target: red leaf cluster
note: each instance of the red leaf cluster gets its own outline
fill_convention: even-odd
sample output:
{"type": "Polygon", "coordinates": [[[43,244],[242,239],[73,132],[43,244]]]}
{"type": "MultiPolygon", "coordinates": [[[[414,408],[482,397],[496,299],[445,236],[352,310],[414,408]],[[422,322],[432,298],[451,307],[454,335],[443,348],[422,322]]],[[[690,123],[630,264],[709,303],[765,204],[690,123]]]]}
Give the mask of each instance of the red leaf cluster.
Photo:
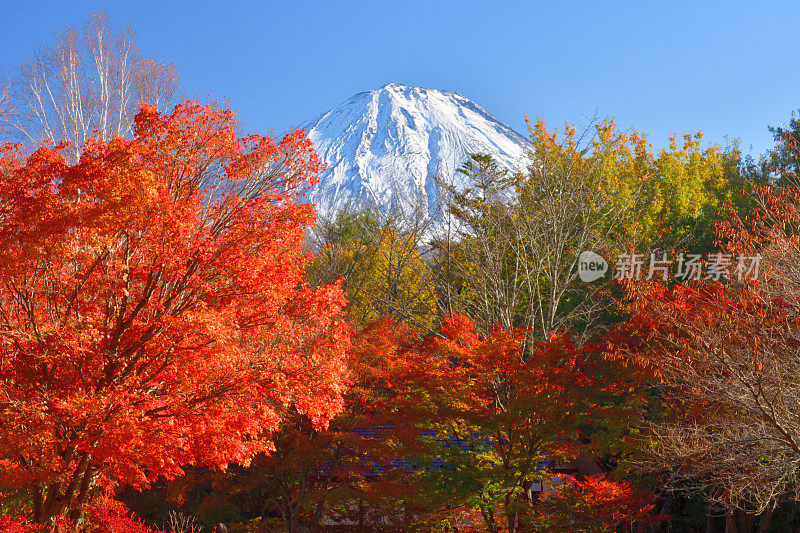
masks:
{"type": "Polygon", "coordinates": [[[345,359],[349,346],[349,329],[341,319],[344,298],[339,286],[312,288],[303,280],[307,258],[302,246],[306,227],[314,221],[314,207],[301,201],[303,192],[323,168],[304,132],[293,132],[279,141],[257,135],[237,140],[233,113],[189,102],[165,116],[145,106],[136,117],[134,138],[87,142],[79,162],[68,166],[57,147],[43,147],[23,162],[14,146],[0,151],[0,443],[2,485],[32,489],[37,521],[83,503],[95,486],[147,486],[154,478],[180,476],[184,465],[197,464],[224,467],[231,462],[247,463],[253,453],[270,449],[269,432],[277,428],[282,413],[290,404],[322,428],[340,409],[348,378],[345,359]]]}

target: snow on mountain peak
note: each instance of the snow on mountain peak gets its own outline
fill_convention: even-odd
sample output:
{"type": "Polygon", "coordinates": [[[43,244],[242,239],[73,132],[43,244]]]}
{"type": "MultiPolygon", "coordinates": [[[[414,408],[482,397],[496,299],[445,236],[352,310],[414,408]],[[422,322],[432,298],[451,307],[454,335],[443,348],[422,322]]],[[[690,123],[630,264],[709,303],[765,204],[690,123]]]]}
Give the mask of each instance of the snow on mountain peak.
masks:
{"type": "Polygon", "coordinates": [[[521,170],[526,159],[526,139],[471,101],[457,93],[390,83],[376,90],[358,93],[338,106],[304,125],[321,159],[327,163],[327,169],[316,186],[309,193],[309,199],[315,203],[320,216],[331,219],[340,209],[356,207],[378,208],[382,211],[398,210],[407,216],[419,215],[437,217],[437,189],[434,176],[451,180],[470,153],[489,153],[504,167],[512,171],[521,170]]]}

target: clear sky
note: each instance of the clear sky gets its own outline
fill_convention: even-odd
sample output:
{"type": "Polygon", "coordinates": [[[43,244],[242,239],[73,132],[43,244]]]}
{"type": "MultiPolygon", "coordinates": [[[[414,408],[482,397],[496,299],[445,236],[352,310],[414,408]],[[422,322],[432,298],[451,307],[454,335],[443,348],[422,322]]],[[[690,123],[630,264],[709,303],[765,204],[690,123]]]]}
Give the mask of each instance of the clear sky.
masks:
{"type": "Polygon", "coordinates": [[[767,126],[785,122],[793,109],[800,108],[800,54],[795,45],[800,13],[799,2],[595,1],[591,2],[471,1],[260,2],[142,1],[110,2],[74,1],[4,2],[0,24],[0,70],[10,71],[65,23],[81,24],[91,11],[105,10],[113,24],[131,23],[138,29],[138,42],[144,51],[176,65],[189,96],[228,98],[249,132],[281,131],[300,124],[357,93],[392,82],[458,91],[523,133],[525,115],[543,117],[549,125],[562,125],[565,121],[583,123],[594,114],[614,116],[622,127],[634,127],[648,134],[655,145],[662,146],[670,133],[703,130],[708,140],[724,144],[726,136],[739,137],[746,152],[760,153],[772,144],[767,126]]]}

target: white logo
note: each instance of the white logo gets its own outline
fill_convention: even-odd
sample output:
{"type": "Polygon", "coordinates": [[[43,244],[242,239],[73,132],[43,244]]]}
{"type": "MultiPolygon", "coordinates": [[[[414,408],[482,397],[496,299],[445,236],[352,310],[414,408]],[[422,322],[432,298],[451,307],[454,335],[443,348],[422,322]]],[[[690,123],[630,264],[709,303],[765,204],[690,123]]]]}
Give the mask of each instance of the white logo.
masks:
{"type": "Polygon", "coordinates": [[[578,275],[583,282],[592,282],[603,277],[608,270],[608,263],[602,256],[592,251],[584,251],[579,255],[578,262],[578,275]]]}

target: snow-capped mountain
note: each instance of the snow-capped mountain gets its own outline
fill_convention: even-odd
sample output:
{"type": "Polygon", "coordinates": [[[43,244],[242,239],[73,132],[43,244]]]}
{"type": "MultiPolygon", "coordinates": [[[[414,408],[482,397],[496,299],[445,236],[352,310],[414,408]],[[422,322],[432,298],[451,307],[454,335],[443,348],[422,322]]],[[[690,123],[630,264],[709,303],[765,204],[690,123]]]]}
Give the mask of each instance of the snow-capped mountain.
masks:
{"type": "Polygon", "coordinates": [[[458,185],[465,185],[456,171],[468,158],[469,153],[489,153],[503,166],[512,171],[524,167],[526,139],[473,102],[457,93],[405,86],[392,83],[377,90],[360,93],[301,127],[307,130],[321,159],[327,163],[327,170],[321,177],[320,183],[310,191],[309,198],[316,203],[321,217],[332,218],[339,209],[351,207],[376,207],[382,210],[398,209],[408,217],[416,213],[435,217],[438,212],[436,175],[458,185]]]}

